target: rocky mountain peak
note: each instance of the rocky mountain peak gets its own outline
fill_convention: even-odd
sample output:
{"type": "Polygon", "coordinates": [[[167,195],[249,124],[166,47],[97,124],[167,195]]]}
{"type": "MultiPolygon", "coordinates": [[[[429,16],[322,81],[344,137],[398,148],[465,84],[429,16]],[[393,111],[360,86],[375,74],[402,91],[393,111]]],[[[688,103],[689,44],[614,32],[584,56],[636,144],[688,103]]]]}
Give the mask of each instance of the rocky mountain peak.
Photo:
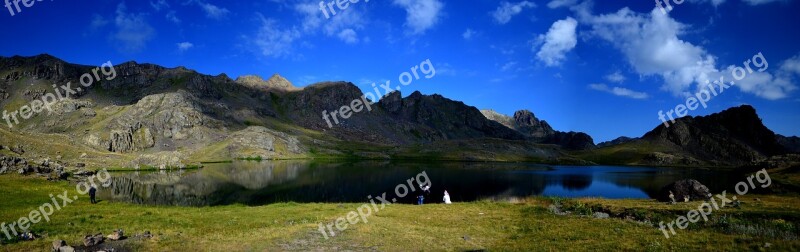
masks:
{"type": "Polygon", "coordinates": [[[297,88],[289,81],[283,77],[276,73],[267,80],[265,80],[261,77],[256,75],[246,75],[238,77],[235,82],[246,86],[261,89],[268,89],[291,90],[296,90],[297,88]]]}
{"type": "Polygon", "coordinates": [[[720,163],[739,164],[747,163],[770,156],[785,153],[786,149],[777,142],[776,134],[763,125],[754,108],[749,105],[743,105],[738,107],[730,108],[721,112],[706,116],[684,117],[678,119],[668,127],[662,124],[644,135],[643,140],[674,145],[700,158],[720,163]]]}

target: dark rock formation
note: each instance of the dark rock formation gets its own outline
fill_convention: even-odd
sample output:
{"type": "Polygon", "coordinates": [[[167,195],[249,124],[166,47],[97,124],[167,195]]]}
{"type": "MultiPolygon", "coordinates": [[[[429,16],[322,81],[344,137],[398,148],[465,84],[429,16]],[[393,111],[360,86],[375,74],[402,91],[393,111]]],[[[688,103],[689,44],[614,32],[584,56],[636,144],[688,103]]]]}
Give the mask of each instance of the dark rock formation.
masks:
{"type": "Polygon", "coordinates": [[[583,150],[596,148],[590,135],[580,132],[563,132],[554,130],[545,120],[540,120],[531,112],[527,110],[516,111],[513,118],[503,115],[491,110],[482,110],[481,112],[486,118],[502,124],[507,127],[515,130],[521,133],[527,138],[537,143],[552,144],[558,145],[570,150],[583,150]]]}
{"type": "Polygon", "coordinates": [[[776,139],[779,145],[783,146],[786,151],[792,153],[800,153],[800,137],[794,136],[790,137],[782,136],[783,135],[776,134],[776,139]]]}
{"type": "Polygon", "coordinates": [[[103,242],[105,238],[102,233],[98,233],[100,234],[92,235],[88,235],[84,237],[83,242],[84,246],[89,247],[97,245],[103,242]]]}
{"type": "Polygon", "coordinates": [[[657,200],[664,202],[670,202],[671,200],[669,196],[671,191],[674,196],[675,201],[679,202],[683,202],[686,196],[690,201],[701,200],[706,200],[711,197],[711,193],[707,187],[696,180],[692,179],[687,179],[685,180],[680,180],[672,183],[666,186],[661,189],[657,196],[657,200]]]}
{"type": "Polygon", "coordinates": [[[763,159],[770,156],[784,154],[786,150],[776,140],[776,135],[763,125],[754,108],[748,105],[744,105],[703,117],[685,117],[678,119],[670,127],[666,127],[662,124],[653,130],[645,134],[642,139],[655,144],[672,146],[684,151],[699,159],[709,161],[713,164],[742,165],[763,159]]]}

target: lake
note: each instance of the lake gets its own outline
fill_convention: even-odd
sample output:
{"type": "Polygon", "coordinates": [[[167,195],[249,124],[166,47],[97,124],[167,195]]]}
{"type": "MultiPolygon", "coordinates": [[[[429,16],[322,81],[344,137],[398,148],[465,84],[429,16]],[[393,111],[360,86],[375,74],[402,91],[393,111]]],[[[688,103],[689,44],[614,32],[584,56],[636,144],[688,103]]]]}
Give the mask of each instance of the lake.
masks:
{"type": "MultiPolygon", "coordinates": [[[[710,188],[713,193],[729,190],[743,177],[728,171],[715,171],[697,168],[668,168],[613,166],[567,166],[518,163],[450,162],[436,162],[432,163],[380,161],[342,162],[305,161],[236,161],[231,163],[205,164],[204,168],[196,170],[149,172],[113,172],[113,186],[98,193],[101,198],[143,204],[197,206],[234,204],[259,205],[281,202],[367,202],[369,197],[381,196],[383,192],[403,203],[414,203],[419,189],[404,197],[398,197],[394,191],[399,184],[409,185],[408,180],[416,178],[421,174],[430,181],[431,189],[425,202],[440,203],[444,190],[449,191],[452,201],[505,200],[536,195],[567,197],[637,198],[652,198],[664,186],[676,180],[691,178],[696,179],[710,188]]],[[[410,185],[420,188],[416,183],[410,185]]]]}

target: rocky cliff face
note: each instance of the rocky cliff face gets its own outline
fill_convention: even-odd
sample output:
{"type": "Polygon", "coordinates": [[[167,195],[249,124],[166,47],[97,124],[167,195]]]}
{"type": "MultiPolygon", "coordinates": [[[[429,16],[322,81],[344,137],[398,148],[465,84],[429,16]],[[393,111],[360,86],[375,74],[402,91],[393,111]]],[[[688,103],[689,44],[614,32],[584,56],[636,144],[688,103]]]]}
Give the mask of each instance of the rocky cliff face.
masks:
{"type": "MultiPolygon", "coordinates": [[[[502,139],[517,140],[523,139],[522,135],[494,121],[487,120],[477,108],[469,106],[461,102],[454,101],[437,94],[426,96],[417,91],[405,98],[399,100],[395,97],[387,97],[392,101],[382,101],[381,104],[387,106],[383,108],[389,110],[391,115],[401,119],[426,126],[431,128],[437,130],[439,135],[446,139],[498,138],[502,139]]],[[[397,96],[400,92],[395,92],[397,96]]]]}
{"type": "Polygon", "coordinates": [[[502,124],[521,133],[527,138],[538,143],[551,144],[555,144],[571,150],[584,150],[591,149],[595,147],[593,140],[590,135],[580,132],[563,132],[554,130],[546,121],[538,119],[531,111],[527,110],[516,111],[513,117],[509,117],[495,112],[491,110],[482,110],[481,113],[487,118],[502,124]]]}
{"type": "Polygon", "coordinates": [[[685,117],[678,119],[669,128],[661,124],[653,130],[645,134],[642,139],[651,143],[672,146],[682,150],[701,160],[706,160],[712,163],[736,165],[747,164],[772,156],[786,153],[786,149],[779,144],[774,133],[763,125],[754,108],[748,105],[732,108],[708,116],[700,117],[685,117]]]}

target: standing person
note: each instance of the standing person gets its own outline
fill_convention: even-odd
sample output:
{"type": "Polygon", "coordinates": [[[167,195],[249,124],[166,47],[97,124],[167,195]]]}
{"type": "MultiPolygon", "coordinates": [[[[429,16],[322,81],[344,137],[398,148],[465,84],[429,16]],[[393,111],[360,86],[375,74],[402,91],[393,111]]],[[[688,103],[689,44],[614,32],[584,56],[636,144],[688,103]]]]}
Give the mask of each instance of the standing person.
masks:
{"type": "Polygon", "coordinates": [[[424,197],[421,193],[417,198],[418,199],[417,204],[419,205],[423,205],[424,203],[424,197]]]}
{"type": "Polygon", "coordinates": [[[451,202],[449,193],[448,193],[445,189],[444,194],[443,200],[445,204],[449,204],[453,203],[451,202]]]}
{"type": "Polygon", "coordinates": [[[97,203],[96,198],[96,193],[97,189],[93,186],[92,185],[89,191],[89,194],[91,199],[91,203],[94,204],[96,204],[97,203]]]}

